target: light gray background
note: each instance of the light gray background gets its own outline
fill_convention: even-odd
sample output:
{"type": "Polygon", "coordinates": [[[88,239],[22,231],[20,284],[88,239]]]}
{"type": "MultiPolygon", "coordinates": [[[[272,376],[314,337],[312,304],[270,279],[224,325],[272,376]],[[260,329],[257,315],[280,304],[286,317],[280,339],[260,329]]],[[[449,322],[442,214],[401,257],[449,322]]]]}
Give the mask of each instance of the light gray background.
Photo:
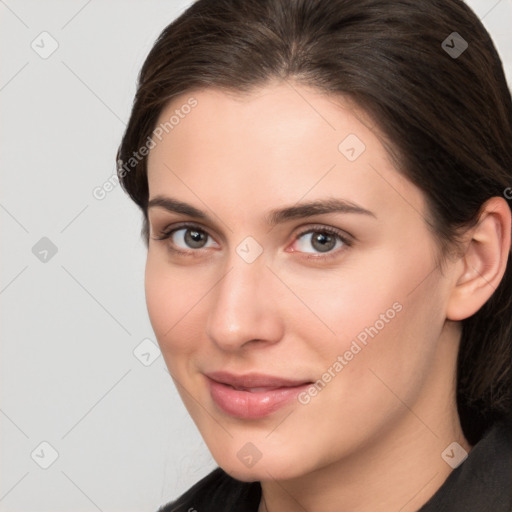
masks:
{"type": "MultiPolygon", "coordinates": [[[[93,196],[93,189],[106,183],[115,171],[115,154],[129,114],[139,68],[159,32],[192,2],[184,0],[30,0],[0,0],[0,110],[1,163],[0,216],[2,239],[0,286],[1,327],[0,386],[0,512],[156,511],[159,506],[176,497],[216,466],[179,398],[156,347],[145,304],[143,284],[145,249],[140,237],[140,211],[117,186],[100,201],[93,196]],[[47,237],[57,248],[56,254],[45,253],[47,237]],[[59,47],[48,57],[53,44],[59,47]]],[[[512,0],[474,0],[469,2],[493,36],[512,84],[512,0]]]]}

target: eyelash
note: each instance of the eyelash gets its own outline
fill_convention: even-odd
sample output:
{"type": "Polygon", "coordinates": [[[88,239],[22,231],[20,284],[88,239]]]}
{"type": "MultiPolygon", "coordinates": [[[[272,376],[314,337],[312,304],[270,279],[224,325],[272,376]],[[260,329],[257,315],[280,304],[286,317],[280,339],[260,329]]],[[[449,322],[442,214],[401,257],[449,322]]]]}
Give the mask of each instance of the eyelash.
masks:
{"type": "MultiPolygon", "coordinates": [[[[177,225],[173,225],[172,229],[164,229],[160,232],[158,236],[153,237],[153,239],[159,241],[163,241],[167,240],[171,237],[173,233],[181,229],[186,228],[196,229],[205,233],[210,237],[213,238],[206,229],[201,226],[197,224],[189,223],[185,222],[177,225]]],[[[201,249],[191,249],[188,251],[184,251],[180,249],[173,247],[169,243],[168,249],[174,253],[183,256],[189,256],[193,257],[200,256],[201,249]]]]}
{"type": "MultiPolygon", "coordinates": [[[[341,251],[353,245],[353,241],[342,232],[332,227],[321,225],[313,225],[306,228],[295,235],[294,242],[306,234],[315,233],[325,233],[337,237],[343,243],[344,247],[324,253],[302,253],[302,258],[316,260],[320,259],[325,260],[338,256],[341,251]]],[[[163,229],[159,235],[152,238],[157,241],[163,241],[167,240],[177,231],[184,228],[189,228],[196,229],[203,232],[208,236],[213,238],[205,228],[197,224],[189,223],[182,223],[178,225],[173,225],[172,229],[163,229]]],[[[169,246],[169,250],[176,254],[184,256],[200,256],[201,249],[190,249],[190,251],[185,251],[169,246]]],[[[301,252],[299,251],[291,251],[294,252],[301,252]]]]}
{"type": "MultiPolygon", "coordinates": [[[[312,225],[314,226],[309,226],[295,235],[294,242],[301,238],[303,235],[314,233],[325,233],[336,237],[343,243],[343,247],[324,253],[303,253],[300,257],[310,260],[320,260],[325,261],[329,259],[339,257],[340,253],[353,245],[353,241],[341,231],[332,227],[321,225],[312,225]]],[[[296,253],[300,251],[292,251],[296,253]]]]}

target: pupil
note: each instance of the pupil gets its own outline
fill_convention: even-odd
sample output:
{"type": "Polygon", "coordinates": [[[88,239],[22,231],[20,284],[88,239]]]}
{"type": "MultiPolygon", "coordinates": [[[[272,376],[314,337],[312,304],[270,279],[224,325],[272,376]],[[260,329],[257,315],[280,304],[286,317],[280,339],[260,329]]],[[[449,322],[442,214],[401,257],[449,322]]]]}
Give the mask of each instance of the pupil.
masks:
{"type": "Polygon", "coordinates": [[[199,248],[203,246],[206,238],[205,233],[197,230],[188,229],[185,234],[185,240],[188,245],[193,248],[199,248]]]}
{"type": "Polygon", "coordinates": [[[332,249],[335,245],[335,238],[327,233],[316,232],[313,237],[312,244],[316,250],[322,252],[326,252],[332,249]]]}

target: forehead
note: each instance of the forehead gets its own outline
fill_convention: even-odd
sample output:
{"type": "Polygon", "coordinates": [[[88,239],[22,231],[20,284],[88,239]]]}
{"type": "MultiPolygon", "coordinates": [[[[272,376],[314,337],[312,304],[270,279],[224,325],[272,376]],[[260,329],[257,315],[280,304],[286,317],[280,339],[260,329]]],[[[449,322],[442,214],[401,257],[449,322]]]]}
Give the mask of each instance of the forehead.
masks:
{"type": "Polygon", "coordinates": [[[164,108],[157,123],[157,128],[168,143],[179,150],[185,141],[196,145],[196,149],[206,150],[220,140],[224,143],[217,147],[217,152],[222,149],[225,153],[236,148],[239,155],[252,149],[264,147],[271,149],[281,146],[283,150],[298,145],[303,152],[317,146],[320,138],[323,143],[323,149],[338,151],[338,145],[343,135],[355,132],[370,145],[377,134],[371,119],[347,97],[330,96],[316,89],[285,81],[271,83],[264,87],[256,88],[250,93],[231,92],[213,88],[200,89],[180,95],[164,108]]]}
{"type": "Polygon", "coordinates": [[[367,202],[379,196],[382,203],[395,201],[402,194],[419,196],[410,200],[422,201],[418,191],[396,171],[373,121],[348,98],[330,96],[317,90],[282,81],[257,89],[249,94],[234,94],[216,89],[195,90],[175,98],[161,113],[156,127],[164,127],[149,154],[148,171],[150,197],[168,190],[196,201],[198,197],[221,196],[228,201],[249,206],[258,198],[267,197],[277,203],[292,203],[304,198],[311,200],[329,194],[340,195],[361,203],[367,202]]]}

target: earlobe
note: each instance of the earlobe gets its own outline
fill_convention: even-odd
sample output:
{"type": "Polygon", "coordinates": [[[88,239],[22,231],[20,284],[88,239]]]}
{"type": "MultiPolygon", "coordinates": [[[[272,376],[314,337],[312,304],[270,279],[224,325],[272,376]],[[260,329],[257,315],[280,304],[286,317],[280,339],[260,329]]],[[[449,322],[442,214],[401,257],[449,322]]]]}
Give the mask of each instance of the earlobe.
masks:
{"type": "Polygon", "coordinates": [[[484,204],[476,226],[470,230],[471,237],[466,246],[465,253],[461,256],[457,266],[457,275],[448,302],[446,315],[449,320],[458,321],[469,317],[478,311],[487,301],[497,288],[506,270],[511,241],[511,211],[505,199],[498,197],[493,197],[484,204]]]}

